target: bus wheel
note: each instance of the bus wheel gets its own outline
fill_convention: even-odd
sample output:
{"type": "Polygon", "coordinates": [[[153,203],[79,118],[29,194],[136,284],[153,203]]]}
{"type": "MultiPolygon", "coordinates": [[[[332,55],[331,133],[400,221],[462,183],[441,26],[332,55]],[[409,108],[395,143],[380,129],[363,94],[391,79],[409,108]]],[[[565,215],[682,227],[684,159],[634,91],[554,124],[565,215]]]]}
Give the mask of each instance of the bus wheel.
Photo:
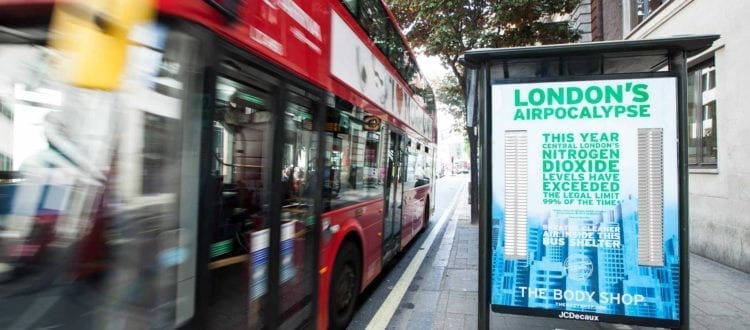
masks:
{"type": "Polygon", "coordinates": [[[348,324],[353,316],[355,305],[360,288],[361,280],[361,260],[359,251],[356,245],[350,241],[346,241],[341,248],[336,258],[333,271],[329,297],[329,328],[334,329],[344,329],[348,324]]]}
{"type": "Polygon", "coordinates": [[[423,213],[423,221],[422,226],[420,230],[420,232],[424,232],[427,228],[429,223],[430,211],[430,203],[429,196],[426,201],[423,213]]]}

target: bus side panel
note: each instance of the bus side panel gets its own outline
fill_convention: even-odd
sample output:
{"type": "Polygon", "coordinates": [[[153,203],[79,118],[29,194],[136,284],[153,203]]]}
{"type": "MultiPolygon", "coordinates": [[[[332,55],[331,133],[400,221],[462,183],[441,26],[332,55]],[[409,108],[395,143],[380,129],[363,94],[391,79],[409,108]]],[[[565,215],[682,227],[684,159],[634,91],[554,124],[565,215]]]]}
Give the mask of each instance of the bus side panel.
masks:
{"type": "Polygon", "coordinates": [[[401,232],[401,237],[400,250],[403,250],[409,242],[410,242],[414,235],[413,230],[414,214],[413,209],[415,205],[419,201],[415,199],[417,194],[416,188],[411,190],[405,190],[403,194],[403,200],[401,205],[402,209],[401,232]]]}
{"type": "MultiPolygon", "coordinates": [[[[425,223],[429,221],[429,218],[426,218],[424,210],[428,199],[432,191],[433,185],[427,185],[418,188],[417,198],[419,201],[416,206],[414,210],[415,214],[415,220],[413,226],[415,232],[419,232],[425,223]]],[[[428,217],[431,212],[432,211],[428,211],[428,217]]]]}
{"type": "Polygon", "coordinates": [[[424,221],[423,216],[425,204],[430,191],[430,185],[425,185],[404,192],[403,211],[404,209],[402,225],[401,249],[403,249],[419,232],[424,221]]]}
{"type": "Polygon", "coordinates": [[[414,219],[414,211],[415,207],[419,202],[417,198],[417,189],[413,189],[404,191],[403,201],[402,206],[403,209],[401,227],[401,251],[405,248],[415,235],[413,228],[414,219]]]}
{"type": "Polygon", "coordinates": [[[384,211],[382,199],[368,205],[358,218],[363,230],[365,239],[363,243],[364,247],[363,280],[362,288],[368,286],[380,272],[382,268],[382,245],[383,217],[384,211]]]}
{"type": "Polygon", "coordinates": [[[218,11],[213,9],[204,1],[158,0],[158,8],[161,13],[173,15],[203,24],[227,39],[262,56],[272,62],[277,63],[323,87],[330,85],[329,69],[330,49],[330,21],[331,9],[328,4],[322,4],[318,1],[295,1],[283,6],[275,5],[276,1],[251,0],[239,2],[237,13],[240,17],[240,22],[228,24],[218,11]]]}
{"type": "Polygon", "coordinates": [[[363,257],[362,281],[360,291],[372,282],[382,269],[381,256],[383,217],[383,198],[361,203],[325,213],[321,217],[330,221],[330,228],[338,228],[335,233],[328,229],[324,229],[322,236],[319,294],[319,311],[318,328],[328,328],[328,307],[330,283],[336,257],[340,248],[346,237],[353,233],[360,239],[363,257]]]}

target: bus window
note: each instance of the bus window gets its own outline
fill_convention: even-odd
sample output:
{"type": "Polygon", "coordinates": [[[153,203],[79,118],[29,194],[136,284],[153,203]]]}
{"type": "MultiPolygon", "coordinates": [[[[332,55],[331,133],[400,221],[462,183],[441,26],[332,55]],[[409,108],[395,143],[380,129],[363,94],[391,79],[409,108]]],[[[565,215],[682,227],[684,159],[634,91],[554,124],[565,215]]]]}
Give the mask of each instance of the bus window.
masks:
{"type": "Polygon", "coordinates": [[[309,307],[312,300],[313,286],[317,284],[316,278],[315,256],[320,251],[314,244],[315,225],[316,221],[314,202],[319,193],[319,185],[315,183],[316,175],[314,170],[318,156],[318,135],[315,127],[315,114],[319,103],[319,98],[301,89],[288,85],[286,110],[284,114],[284,142],[281,156],[282,172],[280,192],[282,197],[281,208],[281,261],[279,273],[280,293],[280,310],[282,323],[280,327],[286,329],[300,328],[305,322],[314,319],[309,307]]]}
{"type": "Polygon", "coordinates": [[[338,208],[381,196],[383,192],[383,177],[385,169],[382,153],[381,141],[382,131],[380,127],[368,127],[362,120],[366,115],[361,109],[353,107],[342,100],[338,99],[339,104],[345,104],[344,108],[352,109],[348,111],[343,111],[341,106],[328,109],[326,137],[326,170],[330,175],[325,178],[330,183],[324,183],[324,189],[331,189],[330,193],[324,193],[324,202],[327,210],[338,208]]]}
{"type": "Polygon", "coordinates": [[[432,174],[431,165],[430,166],[431,157],[428,152],[428,147],[415,140],[411,140],[408,146],[408,156],[406,178],[406,188],[413,188],[425,185],[430,183],[430,178],[432,174]]]}
{"type": "Polygon", "coordinates": [[[417,187],[429,184],[430,180],[431,171],[428,162],[429,155],[428,155],[426,146],[421,144],[422,143],[417,143],[416,158],[415,171],[415,175],[416,181],[414,186],[417,187]]]}
{"type": "Polygon", "coordinates": [[[429,184],[431,179],[434,175],[433,162],[434,164],[434,155],[430,153],[430,149],[428,146],[424,146],[424,162],[423,179],[425,182],[425,184],[429,184]]]}
{"type": "Polygon", "coordinates": [[[200,97],[200,43],[195,37],[157,24],[142,27],[140,36],[131,36],[120,90],[108,92],[71,86],[46,75],[52,72],[58,53],[40,41],[19,42],[16,36],[27,34],[4,28],[0,35],[0,150],[2,161],[0,188],[0,300],[0,328],[103,328],[117,324],[135,328],[173,328],[191,316],[192,309],[182,304],[192,298],[192,290],[184,290],[194,279],[193,249],[197,213],[183,192],[193,193],[197,188],[196,172],[188,170],[192,153],[181,152],[195,132],[187,131],[184,119],[199,111],[200,97]],[[34,301],[54,296],[54,302],[40,310],[34,301]],[[20,315],[35,315],[30,320],[12,316],[20,315]],[[189,95],[194,102],[184,102],[189,95]]]}
{"type": "Polygon", "coordinates": [[[385,191],[385,212],[383,238],[383,255],[384,260],[389,260],[398,250],[400,246],[401,236],[403,189],[405,179],[406,153],[405,149],[407,148],[406,139],[401,133],[390,129],[385,129],[389,137],[387,143],[386,160],[387,164],[384,181],[386,186],[385,191]]]}
{"type": "Polygon", "coordinates": [[[212,294],[211,309],[209,314],[209,328],[227,328],[262,327],[265,319],[261,317],[265,295],[268,290],[268,247],[270,240],[268,212],[270,178],[269,174],[270,162],[272,99],[267,90],[224,77],[218,77],[216,91],[216,108],[214,116],[214,143],[210,151],[214,163],[211,177],[217,193],[213,203],[213,239],[210,249],[210,281],[212,294]],[[248,273],[248,255],[250,260],[248,273]]]}
{"type": "Polygon", "coordinates": [[[418,157],[418,153],[416,149],[417,144],[415,140],[409,139],[407,137],[407,146],[406,153],[407,159],[406,164],[405,189],[414,188],[416,184],[418,178],[417,173],[418,162],[417,161],[418,157]]]}

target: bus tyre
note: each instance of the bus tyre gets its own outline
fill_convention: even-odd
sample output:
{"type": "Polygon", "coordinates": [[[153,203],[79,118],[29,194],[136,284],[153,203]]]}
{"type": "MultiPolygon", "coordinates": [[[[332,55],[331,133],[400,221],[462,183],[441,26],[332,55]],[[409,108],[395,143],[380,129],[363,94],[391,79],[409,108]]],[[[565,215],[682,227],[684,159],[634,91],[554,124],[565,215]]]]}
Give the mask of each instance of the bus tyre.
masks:
{"type": "Polygon", "coordinates": [[[345,329],[353,315],[355,306],[361,283],[361,275],[362,263],[359,250],[355,244],[350,241],[346,241],[342,246],[336,258],[332,275],[329,298],[329,329],[345,329]]]}
{"type": "Polygon", "coordinates": [[[430,202],[429,197],[426,201],[423,213],[423,221],[421,229],[420,227],[420,232],[424,232],[427,228],[429,223],[430,211],[430,202]]]}

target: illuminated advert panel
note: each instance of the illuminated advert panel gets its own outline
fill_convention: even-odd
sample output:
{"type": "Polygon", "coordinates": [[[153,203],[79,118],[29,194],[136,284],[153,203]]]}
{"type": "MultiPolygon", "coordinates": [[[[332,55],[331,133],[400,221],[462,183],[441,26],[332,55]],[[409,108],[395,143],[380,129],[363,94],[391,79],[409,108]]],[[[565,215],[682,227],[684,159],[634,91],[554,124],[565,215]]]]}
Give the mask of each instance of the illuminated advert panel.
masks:
{"type": "Polygon", "coordinates": [[[491,224],[490,299],[493,312],[526,314],[558,318],[671,327],[679,325],[680,269],[676,77],[658,77],[491,85],[491,224]]]}

